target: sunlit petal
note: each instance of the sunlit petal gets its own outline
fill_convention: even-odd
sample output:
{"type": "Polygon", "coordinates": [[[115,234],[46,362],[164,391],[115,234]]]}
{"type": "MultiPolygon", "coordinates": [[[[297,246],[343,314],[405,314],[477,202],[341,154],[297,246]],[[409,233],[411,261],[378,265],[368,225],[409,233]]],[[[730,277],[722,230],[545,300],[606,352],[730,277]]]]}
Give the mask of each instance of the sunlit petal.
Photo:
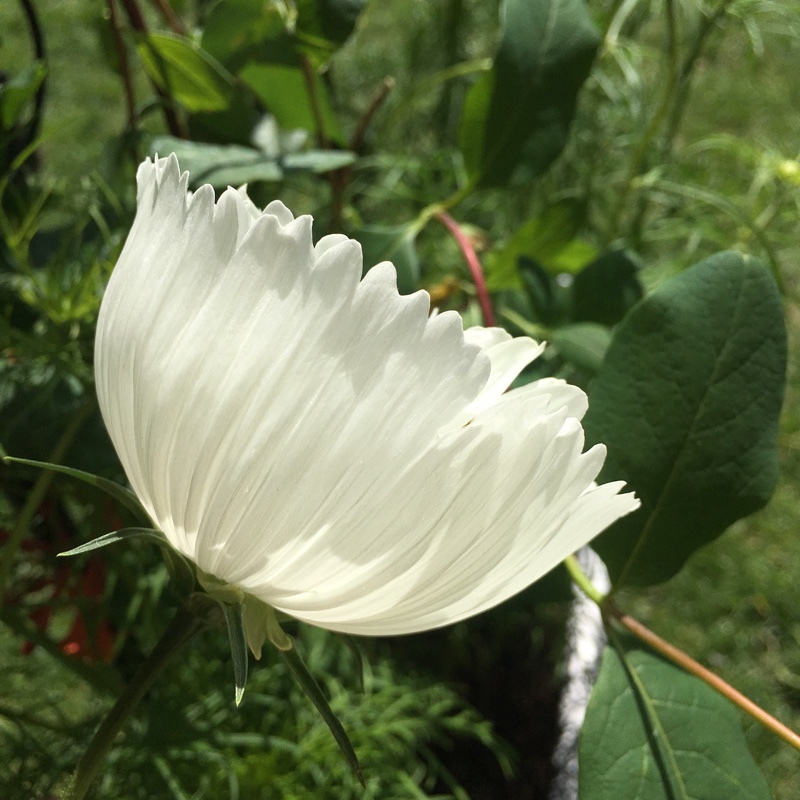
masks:
{"type": "Polygon", "coordinates": [[[560,380],[546,379],[505,391],[544,346],[498,329],[463,329],[454,311],[430,317],[428,294],[398,295],[394,267],[381,263],[363,276],[360,246],[343,235],[326,236],[313,245],[310,216],[296,218],[278,201],[259,212],[243,191],[227,190],[216,203],[210,186],[191,194],[174,156],[140,166],[137,217],[102,303],[96,346],[97,389],[104,420],[134,490],[167,539],[205,573],[240,588],[270,606],[322,627],[362,634],[403,633],[445,625],[491,607],[522,590],[638,503],[618,485],[594,486],[605,455],[601,446],[582,454],[585,394],[560,380]]]}

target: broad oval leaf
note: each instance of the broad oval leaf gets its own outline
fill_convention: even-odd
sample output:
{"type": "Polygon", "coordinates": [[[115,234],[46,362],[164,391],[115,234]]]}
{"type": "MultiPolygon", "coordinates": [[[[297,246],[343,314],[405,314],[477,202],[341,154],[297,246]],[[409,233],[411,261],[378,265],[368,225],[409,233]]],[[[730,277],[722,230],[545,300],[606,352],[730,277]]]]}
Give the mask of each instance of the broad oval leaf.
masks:
{"type": "Polygon", "coordinates": [[[690,554],[722,533],[729,525],[766,504],[777,481],[777,429],[785,382],[786,334],[780,297],[773,277],[758,261],[732,252],[718,254],[682,273],[635,306],[618,327],[602,367],[589,392],[590,404],[584,423],[588,443],[605,442],[609,454],[599,481],[624,479],[642,500],[642,508],[608,528],[593,544],[608,565],[615,585],[659,583],[676,574],[690,554]]]}
{"type": "Polygon", "coordinates": [[[647,651],[637,648],[622,655],[608,646],[604,652],[598,677],[588,706],[579,744],[579,800],[766,800],[773,797],[747,748],[735,707],[700,680],[647,651]]]}
{"type": "Polygon", "coordinates": [[[528,178],[535,178],[544,173],[565,145],[579,90],[588,76],[600,39],[583,0],[505,0],[501,7],[501,42],[491,71],[482,76],[471,88],[465,101],[459,134],[459,143],[469,175],[479,186],[498,187],[506,184],[517,167],[524,164],[528,178]]]}

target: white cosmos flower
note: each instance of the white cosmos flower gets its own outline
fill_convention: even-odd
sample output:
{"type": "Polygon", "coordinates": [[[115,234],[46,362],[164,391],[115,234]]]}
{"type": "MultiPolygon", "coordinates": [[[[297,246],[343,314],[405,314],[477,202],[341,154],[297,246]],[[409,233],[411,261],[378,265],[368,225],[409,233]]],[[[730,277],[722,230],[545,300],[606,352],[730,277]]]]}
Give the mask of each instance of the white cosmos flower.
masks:
{"type": "Polygon", "coordinates": [[[296,218],[278,201],[259,212],[245,194],[229,188],[216,203],[210,185],[191,194],[174,156],[139,167],[137,216],[102,303],[96,342],[96,380],[102,415],[134,491],[169,542],[204,572],[289,615],[324,628],[358,634],[402,634],[446,625],[486,610],[522,590],[639,503],[631,494],[619,494],[622,483],[593,484],[606,455],[601,445],[582,454],[585,393],[561,381],[547,379],[504,393],[513,379],[543,347],[495,328],[462,330],[460,317],[452,311],[430,318],[428,294],[398,295],[394,267],[384,262],[363,277],[360,245],[342,235],[326,236],[313,245],[310,216],[296,218]]]}

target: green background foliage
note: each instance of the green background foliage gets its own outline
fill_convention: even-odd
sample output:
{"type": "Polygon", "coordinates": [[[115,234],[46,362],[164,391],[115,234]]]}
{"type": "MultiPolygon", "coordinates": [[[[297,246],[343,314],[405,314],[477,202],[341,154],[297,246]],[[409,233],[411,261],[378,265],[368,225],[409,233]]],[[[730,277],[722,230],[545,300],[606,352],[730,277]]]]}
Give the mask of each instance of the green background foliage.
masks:
{"type": "MultiPolygon", "coordinates": [[[[11,2],[0,8],[0,223],[0,446],[11,455],[64,463],[124,481],[92,400],[92,334],[103,289],[134,213],[134,167],[146,154],[176,152],[197,183],[247,183],[257,203],[281,197],[297,213],[314,213],[316,234],[342,230],[362,242],[366,269],[386,258],[396,262],[400,291],[426,288],[438,308],[456,308],[469,326],[482,320],[472,277],[437,214],[445,209],[456,218],[480,254],[499,325],[551,342],[546,354],[520,380],[556,375],[589,389],[588,439],[610,447],[603,479],[625,479],[643,499],[643,508],[596,541],[617,583],[616,600],[796,728],[800,723],[800,634],[796,620],[799,568],[793,556],[798,513],[796,318],[800,160],[792,110],[800,101],[793,70],[800,58],[800,9],[795,1],[731,0],[676,2],[417,0],[387,3],[346,0],[175,2],[176,21],[143,4],[138,22],[117,2],[122,42],[115,42],[108,6],[70,0],[36,8],[46,47],[37,52],[21,9],[11,2]],[[785,317],[789,327],[788,393],[778,425],[786,368],[785,317]]],[[[366,645],[364,689],[359,690],[356,661],[342,641],[315,630],[300,629],[301,650],[358,752],[368,783],[362,793],[325,726],[276,657],[252,667],[244,706],[231,706],[232,667],[224,631],[207,631],[157,685],[110,759],[96,797],[532,797],[548,791],[568,590],[560,569],[500,610],[440,633],[366,645]]],[[[55,565],[54,553],[139,522],[90,487],[17,465],[0,465],[0,659],[8,684],[0,696],[0,779],[22,798],[46,793],[67,774],[103,713],[156,640],[182,592],[153,548],[132,542],[55,565]]],[[[650,759],[630,664],[681,739],[676,749],[706,754],[760,797],[769,795],[745,750],[747,744],[777,800],[800,794],[795,755],[673,667],[634,647],[625,658],[607,650],[583,735],[581,799],[617,796],[629,777],[598,744],[611,726],[627,753],[650,759]],[[704,716],[663,704],[673,691],[704,707],[704,716]]],[[[648,795],[692,795],[706,772],[680,758],[673,769],[649,771],[648,795]]],[[[707,783],[698,796],[737,796],[707,783]]]]}

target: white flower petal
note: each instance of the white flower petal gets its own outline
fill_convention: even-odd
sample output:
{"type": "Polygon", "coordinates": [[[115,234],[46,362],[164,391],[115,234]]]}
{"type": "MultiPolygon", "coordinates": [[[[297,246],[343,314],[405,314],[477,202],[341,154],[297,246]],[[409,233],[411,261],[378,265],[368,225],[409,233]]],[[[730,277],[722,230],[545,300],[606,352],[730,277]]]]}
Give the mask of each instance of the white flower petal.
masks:
{"type": "Polygon", "coordinates": [[[479,346],[491,361],[491,371],[489,379],[479,394],[459,416],[450,421],[449,429],[460,427],[470,422],[476,415],[493,405],[506,390],[523,369],[543,352],[545,345],[537,343],[527,337],[512,338],[508,332],[499,328],[485,328],[476,326],[468,329],[464,332],[465,341],[479,346]]]}
{"type": "Polygon", "coordinates": [[[454,311],[430,317],[428,295],[399,296],[393,266],[380,263],[361,280],[361,247],[342,235],[325,236],[313,247],[310,217],[296,218],[277,200],[260,213],[243,193],[229,188],[216,204],[210,186],[190,194],[174,156],[140,167],[138,215],[102,303],[96,345],[97,388],[105,422],[135,492],[170,542],[208,574],[242,588],[265,603],[317,625],[355,633],[402,633],[444,625],[493,606],[525,587],[638,503],[618,485],[593,486],[605,455],[600,447],[581,455],[585,394],[561,381],[543,380],[504,394],[516,375],[541,352],[541,345],[498,329],[463,329],[454,311]]]}

